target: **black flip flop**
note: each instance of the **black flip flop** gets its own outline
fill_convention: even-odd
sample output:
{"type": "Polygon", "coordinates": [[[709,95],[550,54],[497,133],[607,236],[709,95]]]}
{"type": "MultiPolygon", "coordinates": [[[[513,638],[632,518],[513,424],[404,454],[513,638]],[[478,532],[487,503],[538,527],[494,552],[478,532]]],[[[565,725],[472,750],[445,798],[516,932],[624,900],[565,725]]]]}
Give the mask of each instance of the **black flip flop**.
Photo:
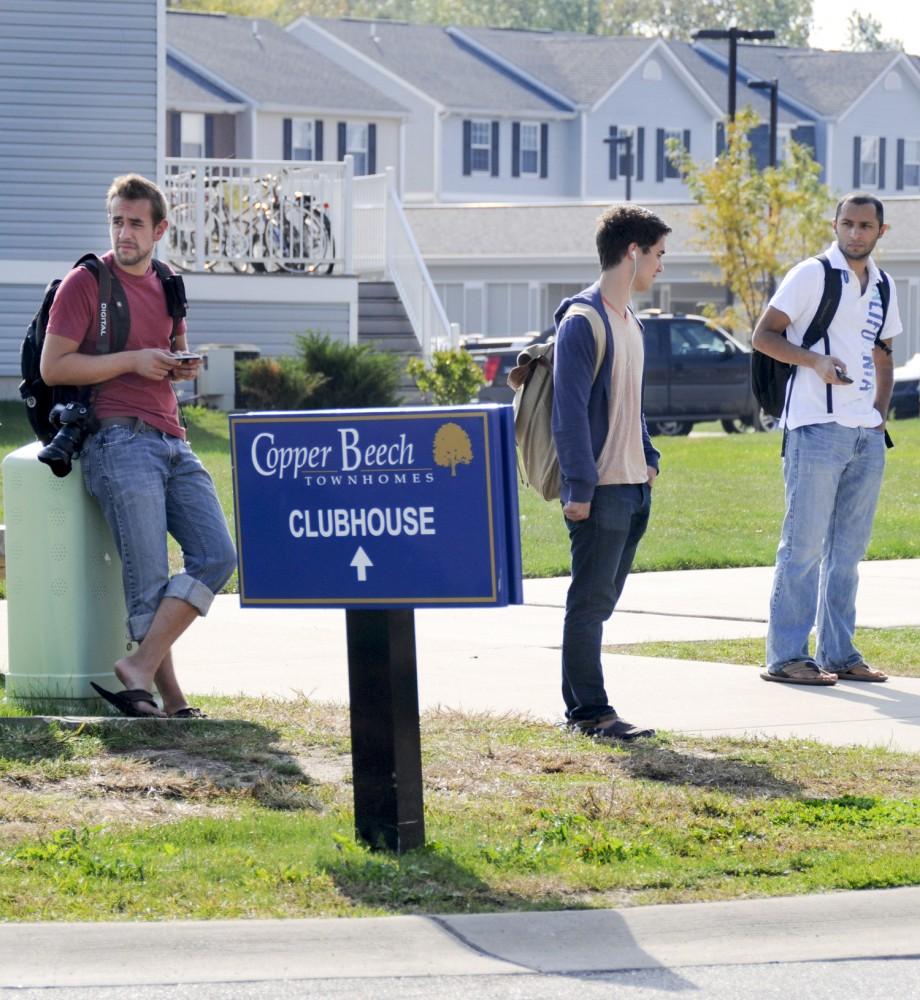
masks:
{"type": "Polygon", "coordinates": [[[172,713],[167,716],[172,719],[202,719],[208,717],[202,710],[196,707],[187,706],[172,713]]]}
{"type": "Polygon", "coordinates": [[[90,682],[95,691],[122,714],[132,718],[161,718],[149,712],[139,711],[135,706],[140,703],[148,703],[156,705],[154,697],[152,693],[143,689],[131,689],[118,692],[111,692],[101,687],[94,682],[90,682]]]}

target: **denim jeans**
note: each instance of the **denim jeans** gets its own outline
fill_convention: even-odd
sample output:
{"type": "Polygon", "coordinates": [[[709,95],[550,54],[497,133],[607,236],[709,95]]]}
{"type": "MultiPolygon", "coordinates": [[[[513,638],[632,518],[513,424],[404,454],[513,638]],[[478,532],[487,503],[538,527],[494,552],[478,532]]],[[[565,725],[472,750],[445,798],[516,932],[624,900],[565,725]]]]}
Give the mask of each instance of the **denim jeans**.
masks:
{"type": "Polygon", "coordinates": [[[85,486],[98,503],[112,532],[122,562],[129,637],[136,642],[144,638],[163,597],[185,600],[202,615],[206,614],[215,595],[231,576],[236,564],[236,554],[212,480],[187,443],[150,428],[140,429],[120,424],[105,427],[91,437],[81,459],[85,486]],[[169,577],[167,532],[177,540],[182,549],[185,571],[169,577]]]}
{"type": "Polygon", "coordinates": [[[565,521],[569,533],[572,558],[572,576],[567,595],[562,648],[562,693],[566,708],[566,718],[572,721],[591,720],[613,712],[605,691],[601,657],[603,625],[613,612],[633,562],[638,545],[647,527],[650,511],[651,489],[647,484],[598,486],[592,500],[590,516],[584,521],[565,521]]]}
{"type": "Polygon", "coordinates": [[[874,429],[845,427],[834,422],[801,426],[788,433],[784,463],[786,509],[773,580],[766,651],[768,668],[774,673],[785,664],[808,657],[808,640],[812,625],[817,624],[816,662],[831,672],[851,666],[863,658],[853,644],[858,565],[868,545],[885,465],[884,433],[874,429]]]}

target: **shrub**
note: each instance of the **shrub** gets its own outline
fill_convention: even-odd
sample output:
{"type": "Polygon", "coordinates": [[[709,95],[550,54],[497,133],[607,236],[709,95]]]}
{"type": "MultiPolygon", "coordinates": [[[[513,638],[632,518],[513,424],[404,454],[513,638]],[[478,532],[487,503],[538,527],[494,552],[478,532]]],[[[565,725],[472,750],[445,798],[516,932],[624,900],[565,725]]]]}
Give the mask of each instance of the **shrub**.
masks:
{"type": "Polygon", "coordinates": [[[465,349],[434,351],[430,366],[426,366],[422,359],[411,359],[407,366],[407,370],[421,392],[431,397],[436,405],[457,405],[469,403],[475,396],[479,387],[484,381],[483,373],[473,357],[465,349]]]}
{"type": "Polygon", "coordinates": [[[315,409],[382,407],[398,406],[401,401],[397,393],[400,375],[396,357],[386,353],[375,353],[370,346],[343,344],[314,332],[297,338],[297,349],[304,372],[324,376],[324,380],[311,397],[310,406],[315,409]]]}
{"type": "Polygon", "coordinates": [[[313,396],[326,380],[325,376],[312,372],[306,372],[300,359],[289,357],[275,358],[261,358],[240,362],[238,366],[239,383],[241,392],[241,403],[244,408],[256,410],[299,410],[317,407],[313,396]]]}

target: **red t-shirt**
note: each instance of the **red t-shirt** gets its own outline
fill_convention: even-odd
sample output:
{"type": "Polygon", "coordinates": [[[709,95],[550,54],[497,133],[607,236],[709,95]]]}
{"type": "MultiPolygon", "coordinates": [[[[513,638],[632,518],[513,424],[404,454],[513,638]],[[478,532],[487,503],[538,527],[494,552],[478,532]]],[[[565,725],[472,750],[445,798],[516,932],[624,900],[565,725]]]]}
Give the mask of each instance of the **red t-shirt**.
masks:
{"type": "MultiPolygon", "coordinates": [[[[139,418],[167,434],[184,438],[185,433],[178,420],[178,406],[172,383],[167,379],[155,381],[130,372],[96,386],[93,407],[96,417],[126,416],[139,418]]],[[[126,294],[130,319],[130,329],[125,350],[137,350],[147,348],[170,349],[172,319],[168,313],[163,285],[151,266],[143,277],[127,273],[114,262],[114,254],[110,251],[101,258],[120,282],[126,294]]],[[[85,268],[79,267],[70,271],[57,290],[50,313],[47,332],[80,343],[79,353],[95,354],[98,337],[98,284],[95,276],[85,268]]],[[[185,334],[186,324],[181,320],[178,335],[185,334]]]]}

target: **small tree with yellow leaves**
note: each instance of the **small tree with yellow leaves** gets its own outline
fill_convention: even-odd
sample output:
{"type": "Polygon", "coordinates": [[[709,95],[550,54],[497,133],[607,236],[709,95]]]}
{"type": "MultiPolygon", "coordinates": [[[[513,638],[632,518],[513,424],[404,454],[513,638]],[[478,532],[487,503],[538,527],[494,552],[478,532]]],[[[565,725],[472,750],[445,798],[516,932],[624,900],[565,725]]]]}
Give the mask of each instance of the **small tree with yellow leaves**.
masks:
{"type": "Polygon", "coordinates": [[[759,122],[751,108],[743,108],[726,129],[726,149],[713,163],[695,162],[677,140],[669,140],[668,155],[677,164],[698,207],[692,214],[697,246],[708,253],[719,272],[719,278],[734,294],[734,304],[720,311],[708,306],[705,312],[747,337],[765,308],[775,283],[793,263],[820,251],[830,238],[829,216],[832,209],[830,191],[819,179],[820,169],[808,147],[790,141],[786,159],[776,167],[759,170],[752,155],[749,133],[759,122]]]}

